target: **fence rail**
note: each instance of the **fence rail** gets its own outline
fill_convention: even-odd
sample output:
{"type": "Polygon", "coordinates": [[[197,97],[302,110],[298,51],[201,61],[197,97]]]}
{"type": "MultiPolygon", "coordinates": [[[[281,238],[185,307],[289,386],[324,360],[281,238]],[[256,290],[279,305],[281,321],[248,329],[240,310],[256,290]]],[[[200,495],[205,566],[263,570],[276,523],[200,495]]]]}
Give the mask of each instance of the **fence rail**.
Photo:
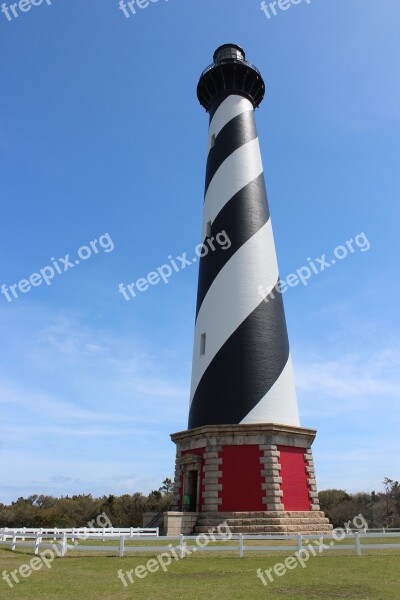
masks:
{"type": "MultiPolygon", "coordinates": [[[[392,533],[396,532],[400,533],[400,528],[387,528],[384,527],[380,528],[368,528],[368,533],[376,532],[377,533],[379,532],[384,533],[392,533]]],[[[357,531],[350,528],[346,528],[347,533],[354,533],[357,531]]]]}
{"type": "Polygon", "coordinates": [[[112,527],[96,528],[90,528],[86,527],[80,528],[0,528],[0,543],[10,537],[21,537],[23,542],[25,539],[49,536],[55,540],[64,534],[71,538],[71,542],[75,542],[75,538],[81,539],[85,539],[90,536],[101,536],[97,538],[104,540],[111,537],[124,535],[128,538],[144,537],[159,537],[159,527],[141,528],[116,528],[112,527]]]}
{"type": "Polygon", "coordinates": [[[99,541],[112,540],[118,541],[118,545],[93,545],[79,544],[77,531],[81,531],[82,537],[84,529],[71,531],[63,530],[51,530],[51,533],[27,530],[18,530],[6,531],[0,529],[0,545],[8,546],[13,551],[22,548],[33,548],[36,555],[40,549],[54,549],[58,556],[64,557],[68,550],[88,552],[116,552],[120,558],[129,553],[149,552],[158,554],[164,552],[178,552],[180,558],[184,558],[188,553],[205,551],[236,552],[241,559],[247,552],[280,551],[288,552],[306,550],[314,540],[322,541],[325,545],[324,550],[354,550],[356,555],[361,556],[363,550],[372,549],[378,550],[395,549],[400,550],[400,543],[379,543],[367,544],[365,540],[378,538],[390,541],[394,538],[400,539],[400,533],[346,533],[340,541],[331,535],[253,535],[237,534],[228,539],[224,536],[214,535],[215,541],[225,541],[225,545],[208,545],[198,545],[198,536],[153,536],[151,541],[175,542],[179,540],[179,545],[146,545],[128,546],[124,543],[128,540],[143,541],[149,541],[149,535],[132,535],[115,531],[104,534],[104,530],[100,530],[101,534],[91,531],[85,532],[85,540],[99,541]],[[284,545],[254,545],[254,541],[284,541],[295,543],[284,545]]]}

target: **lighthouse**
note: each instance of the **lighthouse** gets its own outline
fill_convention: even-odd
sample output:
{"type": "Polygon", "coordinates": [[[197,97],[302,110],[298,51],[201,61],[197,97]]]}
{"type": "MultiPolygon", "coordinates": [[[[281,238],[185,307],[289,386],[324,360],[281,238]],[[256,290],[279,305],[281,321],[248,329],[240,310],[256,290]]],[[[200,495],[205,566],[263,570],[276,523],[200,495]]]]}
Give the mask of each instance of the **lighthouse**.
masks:
{"type": "Polygon", "coordinates": [[[265,95],[265,85],[259,70],[247,61],[244,50],[235,44],[224,44],[215,51],[212,64],[201,74],[197,89],[198,100],[209,116],[206,169],[201,241],[205,243],[224,231],[231,241],[229,248],[216,247],[200,259],[194,336],[188,429],[171,435],[177,449],[174,490],[174,509],[165,514],[166,531],[171,534],[207,531],[207,526],[227,521],[233,532],[294,532],[311,533],[328,531],[331,527],[319,507],[311,446],[317,431],[301,427],[271,219],[266,192],[263,167],[254,111],[259,107],[265,95]]]}
{"type": "Polygon", "coordinates": [[[238,46],[226,45],[215,51],[213,65],[201,75],[197,91],[199,101],[209,113],[208,149],[202,229],[202,241],[221,230],[226,231],[232,243],[229,251],[218,249],[202,258],[200,264],[193,359],[189,428],[213,424],[278,423],[299,426],[299,418],[282,297],[279,291],[279,274],[272,228],[266,193],[259,141],[256,128],[254,110],[262,101],[265,89],[263,79],[255,67],[246,62],[244,52],[238,46]]]}

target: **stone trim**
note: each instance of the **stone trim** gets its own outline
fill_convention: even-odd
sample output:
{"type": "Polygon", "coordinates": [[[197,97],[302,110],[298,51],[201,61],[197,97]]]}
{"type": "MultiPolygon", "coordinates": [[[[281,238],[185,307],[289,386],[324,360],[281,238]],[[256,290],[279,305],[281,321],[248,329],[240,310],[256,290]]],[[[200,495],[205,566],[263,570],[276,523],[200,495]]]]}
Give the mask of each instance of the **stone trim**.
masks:
{"type": "Polygon", "coordinates": [[[203,485],[206,486],[216,484],[218,483],[219,475],[216,474],[221,472],[210,472],[212,473],[207,473],[205,477],[203,479],[203,485]]]}
{"type": "Polygon", "coordinates": [[[275,465],[275,464],[271,467],[269,469],[267,464],[267,468],[261,469],[261,473],[263,477],[274,478],[279,478],[280,476],[281,465],[275,465]]]}
{"type": "Polygon", "coordinates": [[[311,448],[308,448],[305,453],[306,469],[308,476],[307,482],[309,487],[309,497],[311,501],[311,510],[314,511],[320,510],[320,506],[319,501],[317,489],[315,471],[313,457],[311,448]]]}
{"type": "Polygon", "coordinates": [[[202,457],[196,454],[185,454],[180,457],[178,462],[179,466],[190,465],[196,466],[200,466],[202,462],[202,457]]]}
{"type": "Polygon", "coordinates": [[[212,466],[210,465],[217,466],[222,464],[222,458],[212,457],[206,456],[205,458],[205,462],[207,466],[212,466]]]}
{"type": "Polygon", "coordinates": [[[285,512],[284,511],[284,506],[281,502],[274,503],[268,498],[262,498],[262,503],[267,505],[266,510],[271,511],[285,512]]]}
{"type": "Polygon", "coordinates": [[[181,469],[180,460],[183,453],[178,448],[177,450],[175,464],[174,482],[173,491],[173,502],[175,507],[178,507],[180,505],[181,497],[181,469]]]}
{"type": "Polygon", "coordinates": [[[282,478],[277,475],[273,476],[270,475],[270,472],[266,471],[261,471],[262,476],[265,477],[266,481],[266,483],[273,484],[279,484],[279,490],[282,483],[282,478]]]}
{"type": "MultiPolygon", "coordinates": [[[[274,510],[276,506],[284,508],[281,499],[283,495],[280,484],[283,480],[278,476],[281,469],[279,462],[280,453],[277,449],[277,444],[263,444],[260,444],[259,449],[264,455],[260,457],[261,471],[261,475],[264,479],[261,485],[263,492],[262,502],[266,505],[266,510],[274,510]]],[[[277,510],[281,510],[280,508],[276,509],[277,510]]]]}
{"type": "Polygon", "coordinates": [[[220,471],[219,470],[220,465],[218,464],[210,464],[207,462],[203,467],[203,472],[208,474],[210,472],[216,472],[221,474],[218,476],[222,476],[222,472],[220,471]]]}
{"type": "Polygon", "coordinates": [[[203,498],[204,500],[208,498],[218,498],[219,491],[217,490],[211,490],[203,492],[203,498]]]}
{"type": "Polygon", "coordinates": [[[209,451],[204,453],[204,457],[207,459],[211,459],[218,458],[219,456],[219,452],[217,451],[209,451]]]}
{"type": "Polygon", "coordinates": [[[272,424],[252,424],[250,425],[212,425],[175,433],[170,436],[177,446],[177,456],[175,468],[174,501],[177,506],[180,501],[181,491],[181,471],[184,462],[197,461],[194,466],[202,464],[201,470],[202,500],[202,511],[217,512],[222,502],[223,485],[221,479],[223,471],[223,459],[221,455],[224,446],[257,445],[260,451],[260,467],[262,502],[265,506],[266,511],[284,512],[284,505],[282,498],[283,493],[281,489],[282,480],[280,476],[281,466],[279,462],[280,454],[277,446],[285,445],[304,449],[304,456],[306,463],[307,480],[312,510],[316,512],[319,508],[314,466],[311,447],[316,434],[315,430],[298,427],[272,424]],[[189,451],[204,448],[204,452],[201,457],[189,451]],[[182,462],[182,454],[185,450],[188,457],[182,462]]]}
{"type": "MultiPolygon", "coordinates": [[[[222,484],[218,483],[208,483],[207,486],[207,490],[205,491],[221,491],[222,489],[222,484]]],[[[204,498],[204,495],[203,496],[204,498]]]]}
{"type": "Polygon", "coordinates": [[[223,460],[220,456],[220,452],[222,451],[222,446],[214,444],[207,447],[203,456],[204,458],[203,473],[203,484],[204,488],[202,496],[203,500],[203,511],[209,511],[218,510],[218,506],[222,503],[222,499],[219,497],[222,490],[222,486],[220,479],[222,476],[222,466],[223,460]]]}
{"type": "Polygon", "coordinates": [[[283,491],[281,490],[272,489],[268,489],[266,490],[265,491],[265,498],[269,498],[267,499],[271,502],[274,502],[276,499],[284,497],[283,496],[283,491]]]}
{"type": "Polygon", "coordinates": [[[219,499],[217,503],[206,505],[205,504],[205,508],[204,512],[208,511],[209,512],[216,512],[219,510],[219,506],[222,502],[222,499],[219,499]]]}
{"type": "Polygon", "coordinates": [[[269,483],[262,483],[261,487],[265,490],[280,490],[280,483],[271,483],[267,482],[269,483]]]}
{"type": "Polygon", "coordinates": [[[248,444],[271,445],[283,445],[286,443],[281,438],[285,438],[289,445],[310,447],[316,435],[316,431],[312,429],[273,424],[241,424],[237,425],[210,425],[175,433],[171,435],[171,439],[177,444],[184,444],[183,450],[200,447],[220,445],[241,445],[244,443],[248,444]],[[279,441],[274,439],[279,437],[279,441]]]}

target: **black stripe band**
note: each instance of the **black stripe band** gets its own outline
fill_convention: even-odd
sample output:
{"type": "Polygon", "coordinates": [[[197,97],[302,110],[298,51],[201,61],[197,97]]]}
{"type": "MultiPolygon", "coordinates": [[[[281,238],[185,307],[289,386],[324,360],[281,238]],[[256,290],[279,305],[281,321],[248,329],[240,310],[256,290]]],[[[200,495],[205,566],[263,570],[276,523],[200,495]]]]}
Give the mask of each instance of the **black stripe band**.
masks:
{"type": "Polygon", "coordinates": [[[245,144],[257,138],[257,133],[253,111],[247,111],[238,115],[232,119],[225,125],[216,138],[214,147],[210,149],[207,161],[205,189],[206,192],[213,177],[223,163],[232,153],[245,144]]]}
{"type": "MultiPolygon", "coordinates": [[[[216,250],[210,250],[207,255],[200,259],[196,314],[196,319],[202,303],[211,285],[218,274],[237,250],[265,225],[269,218],[269,212],[263,172],[231,198],[217,216],[211,226],[211,239],[214,235],[213,245],[216,250]],[[214,237],[224,230],[232,245],[228,248],[223,249],[224,245],[219,245],[214,237]]],[[[206,242],[206,246],[210,248],[210,241],[206,242]]]]}
{"type": "Polygon", "coordinates": [[[210,124],[216,112],[222,103],[229,97],[230,93],[224,93],[226,94],[222,94],[219,96],[217,98],[213,103],[209,110],[210,120],[210,124]]]}
{"type": "Polygon", "coordinates": [[[206,370],[197,387],[190,410],[188,428],[190,429],[204,425],[240,423],[272,387],[284,369],[289,357],[289,346],[282,297],[274,288],[270,295],[248,316],[228,339],[216,355],[206,370]]]}

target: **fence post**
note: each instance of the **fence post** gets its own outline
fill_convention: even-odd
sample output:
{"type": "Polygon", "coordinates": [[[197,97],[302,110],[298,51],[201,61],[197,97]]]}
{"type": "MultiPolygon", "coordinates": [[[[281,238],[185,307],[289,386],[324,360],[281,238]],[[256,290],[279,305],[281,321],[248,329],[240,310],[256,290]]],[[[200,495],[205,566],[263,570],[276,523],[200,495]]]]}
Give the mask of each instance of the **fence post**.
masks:
{"type": "Polygon", "coordinates": [[[299,534],[297,536],[297,542],[298,552],[299,552],[303,549],[302,540],[302,536],[303,535],[299,534]]]}
{"type": "Polygon", "coordinates": [[[180,552],[179,556],[181,559],[184,558],[185,554],[185,548],[184,535],[182,534],[181,533],[179,537],[180,541],[180,552]]]}
{"type": "Polygon", "coordinates": [[[156,530],[156,537],[159,537],[159,527],[157,527],[156,530]]]}
{"type": "Polygon", "coordinates": [[[133,538],[133,527],[130,527],[130,538],[133,538]]]}
{"type": "Polygon", "coordinates": [[[64,557],[66,552],[67,540],[67,534],[64,530],[61,535],[61,557],[64,557]]]}
{"type": "Polygon", "coordinates": [[[361,556],[362,554],[360,538],[360,534],[361,533],[357,532],[355,534],[355,542],[356,552],[357,556],[361,556]]]}
{"type": "Polygon", "coordinates": [[[37,555],[39,551],[39,547],[41,539],[40,533],[36,533],[35,535],[36,539],[34,549],[34,554],[37,555]]]}
{"type": "Polygon", "coordinates": [[[243,558],[244,554],[243,534],[241,532],[239,535],[239,557],[242,558],[243,558]]]}
{"type": "MultiPolygon", "coordinates": [[[[26,531],[26,527],[23,527],[23,533],[25,534],[26,531]]],[[[25,535],[22,539],[23,542],[25,542],[25,535]]]]}
{"type": "Polygon", "coordinates": [[[17,536],[14,532],[13,538],[12,536],[12,541],[11,550],[14,551],[15,551],[16,545],[16,540],[17,536]]]}
{"type": "Polygon", "coordinates": [[[119,557],[122,558],[124,555],[124,543],[125,539],[123,535],[120,535],[119,553],[119,557]]]}

